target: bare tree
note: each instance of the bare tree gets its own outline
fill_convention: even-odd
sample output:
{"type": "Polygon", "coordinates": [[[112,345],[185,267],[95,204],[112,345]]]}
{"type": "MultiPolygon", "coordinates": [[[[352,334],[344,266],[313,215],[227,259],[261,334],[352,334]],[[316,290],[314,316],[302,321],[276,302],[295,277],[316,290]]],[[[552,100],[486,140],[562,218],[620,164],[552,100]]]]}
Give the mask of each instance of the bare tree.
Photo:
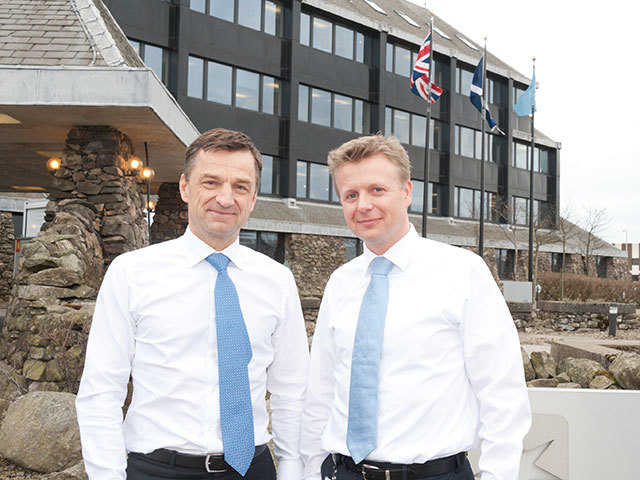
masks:
{"type": "Polygon", "coordinates": [[[582,229],[584,230],[584,234],[581,239],[582,247],[582,251],[584,259],[584,271],[585,275],[589,275],[589,267],[594,251],[603,247],[606,243],[599,237],[608,225],[609,221],[605,208],[599,208],[591,206],[584,207],[586,215],[584,220],[581,225],[582,229]]]}
{"type": "Polygon", "coordinates": [[[523,220],[521,223],[527,223],[524,221],[527,217],[527,211],[526,207],[514,209],[515,208],[502,199],[499,205],[495,210],[496,215],[505,222],[500,225],[500,229],[506,238],[513,246],[514,255],[513,258],[513,280],[517,280],[518,276],[518,258],[519,248],[517,236],[518,230],[522,230],[523,225],[518,224],[518,220],[523,220]]]}
{"type": "Polygon", "coordinates": [[[578,228],[573,217],[573,207],[570,201],[568,201],[557,216],[557,220],[556,227],[559,240],[562,246],[561,275],[561,285],[560,300],[564,300],[564,284],[566,260],[566,248],[568,243],[578,232],[578,228]]]}

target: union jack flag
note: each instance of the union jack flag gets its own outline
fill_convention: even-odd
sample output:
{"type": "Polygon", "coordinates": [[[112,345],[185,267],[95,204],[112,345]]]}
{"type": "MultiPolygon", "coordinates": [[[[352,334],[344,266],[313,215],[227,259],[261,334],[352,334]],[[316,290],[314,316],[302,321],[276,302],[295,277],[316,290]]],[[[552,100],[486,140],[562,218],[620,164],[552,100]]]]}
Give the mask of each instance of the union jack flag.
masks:
{"type": "MultiPolygon", "coordinates": [[[[429,85],[431,40],[432,33],[430,30],[421,47],[415,64],[412,71],[410,81],[410,87],[412,92],[425,100],[429,100],[428,85],[429,85]]],[[[442,95],[442,88],[431,82],[430,102],[433,104],[442,95]]]]}

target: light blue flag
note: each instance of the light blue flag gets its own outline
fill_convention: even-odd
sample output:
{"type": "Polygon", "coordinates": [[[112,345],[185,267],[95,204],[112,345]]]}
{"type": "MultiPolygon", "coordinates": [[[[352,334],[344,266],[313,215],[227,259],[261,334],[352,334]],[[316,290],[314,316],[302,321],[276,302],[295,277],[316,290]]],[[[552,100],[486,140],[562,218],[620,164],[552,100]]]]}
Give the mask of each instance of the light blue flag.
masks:
{"type": "Polygon", "coordinates": [[[522,93],[520,97],[516,103],[513,107],[514,112],[519,116],[527,116],[532,113],[532,108],[533,106],[533,111],[537,111],[535,100],[535,65],[533,71],[532,81],[530,85],[525,92],[522,93]]]}

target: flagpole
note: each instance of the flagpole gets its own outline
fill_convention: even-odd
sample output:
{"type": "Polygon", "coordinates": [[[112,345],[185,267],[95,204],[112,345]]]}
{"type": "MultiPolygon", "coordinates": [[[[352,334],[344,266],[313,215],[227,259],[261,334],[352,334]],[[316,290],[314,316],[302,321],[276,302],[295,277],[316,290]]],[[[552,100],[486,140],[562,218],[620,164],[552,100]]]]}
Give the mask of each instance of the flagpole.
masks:
{"type": "Polygon", "coordinates": [[[431,84],[434,77],[433,61],[432,60],[434,46],[433,23],[433,14],[430,21],[431,43],[429,53],[429,75],[427,83],[427,99],[426,122],[425,145],[424,166],[423,170],[424,174],[423,195],[422,224],[422,236],[426,238],[427,236],[427,217],[428,205],[429,183],[429,171],[430,149],[430,133],[431,111],[431,84]]]}
{"type": "Polygon", "coordinates": [[[482,106],[481,117],[481,157],[480,180],[481,185],[480,208],[479,231],[478,255],[483,259],[484,245],[484,232],[485,188],[484,168],[485,166],[485,136],[486,112],[485,107],[486,103],[486,73],[487,57],[486,42],[487,38],[485,35],[484,40],[484,57],[482,73],[482,97],[481,102],[482,106]]]}
{"type": "MultiPolygon", "coordinates": [[[[533,206],[534,198],[533,200],[534,182],[534,150],[535,146],[534,129],[535,108],[532,103],[531,110],[531,145],[530,168],[530,179],[529,210],[529,248],[528,255],[529,253],[528,266],[528,281],[533,282],[533,228],[534,224],[533,211],[533,206]]],[[[533,57],[534,77],[535,75],[535,57],[533,57]]],[[[534,91],[535,89],[535,85],[533,85],[534,91]]]]}

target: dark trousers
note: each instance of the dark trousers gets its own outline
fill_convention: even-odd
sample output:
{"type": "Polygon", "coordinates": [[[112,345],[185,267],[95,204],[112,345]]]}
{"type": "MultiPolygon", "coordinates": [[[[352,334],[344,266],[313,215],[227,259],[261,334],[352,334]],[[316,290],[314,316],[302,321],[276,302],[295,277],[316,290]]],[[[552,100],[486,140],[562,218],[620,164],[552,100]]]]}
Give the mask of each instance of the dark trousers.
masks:
{"type": "MultiPolygon", "coordinates": [[[[474,475],[468,460],[465,461],[458,469],[439,475],[426,477],[414,478],[414,480],[474,480],[474,475]]],[[[336,480],[362,480],[362,474],[347,469],[344,463],[338,464],[336,475],[336,480]]],[[[332,479],[334,463],[331,454],[324,461],[321,468],[322,478],[324,480],[325,478],[332,479]]]]}
{"type": "Polygon", "coordinates": [[[262,453],[254,458],[249,469],[244,477],[233,470],[219,473],[207,473],[206,471],[174,466],[154,461],[141,454],[133,453],[129,454],[127,469],[127,480],[167,480],[165,479],[187,480],[276,480],[276,474],[274,464],[269,449],[265,449],[262,453]]]}

